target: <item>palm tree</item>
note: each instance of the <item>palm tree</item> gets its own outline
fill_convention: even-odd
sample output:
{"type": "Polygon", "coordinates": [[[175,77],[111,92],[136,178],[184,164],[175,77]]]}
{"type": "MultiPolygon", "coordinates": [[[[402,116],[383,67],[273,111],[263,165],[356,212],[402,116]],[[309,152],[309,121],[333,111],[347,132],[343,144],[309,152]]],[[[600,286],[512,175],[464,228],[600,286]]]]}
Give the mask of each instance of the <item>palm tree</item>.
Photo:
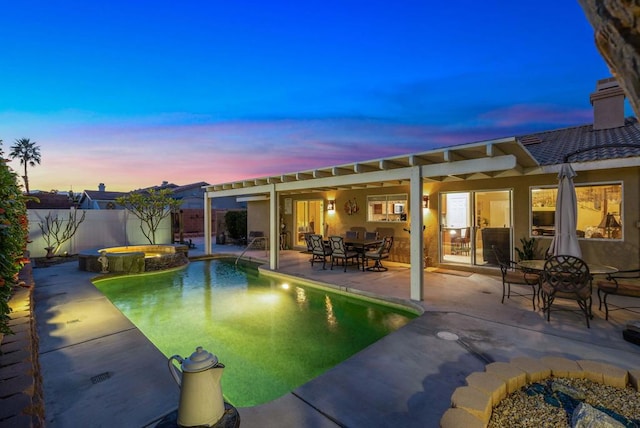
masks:
{"type": "Polygon", "coordinates": [[[20,139],[16,139],[15,144],[11,148],[9,155],[13,159],[20,158],[20,164],[24,166],[24,174],[23,178],[25,185],[26,193],[29,194],[29,186],[27,172],[27,165],[34,167],[36,164],[40,164],[41,158],[40,151],[40,147],[36,145],[36,141],[32,142],[27,138],[22,138],[20,139]]]}

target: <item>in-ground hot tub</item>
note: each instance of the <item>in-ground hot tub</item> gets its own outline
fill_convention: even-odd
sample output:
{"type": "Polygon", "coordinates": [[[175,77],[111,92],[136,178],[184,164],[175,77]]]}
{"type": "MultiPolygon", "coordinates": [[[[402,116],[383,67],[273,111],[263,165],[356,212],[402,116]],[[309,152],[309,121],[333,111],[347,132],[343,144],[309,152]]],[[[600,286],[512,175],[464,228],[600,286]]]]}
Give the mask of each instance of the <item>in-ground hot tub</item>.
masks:
{"type": "Polygon", "coordinates": [[[188,245],[168,245],[140,245],[102,248],[82,251],[78,256],[80,270],[85,271],[103,273],[139,273],[162,270],[188,265],[188,245]]]}

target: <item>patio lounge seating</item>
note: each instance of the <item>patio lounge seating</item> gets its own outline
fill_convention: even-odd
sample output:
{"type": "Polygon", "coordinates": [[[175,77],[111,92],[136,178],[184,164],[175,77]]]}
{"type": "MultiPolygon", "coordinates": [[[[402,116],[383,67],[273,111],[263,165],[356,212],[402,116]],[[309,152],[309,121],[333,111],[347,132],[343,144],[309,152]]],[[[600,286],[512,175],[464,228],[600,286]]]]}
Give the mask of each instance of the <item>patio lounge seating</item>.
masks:
{"type": "Polygon", "coordinates": [[[543,300],[543,309],[547,314],[547,321],[550,321],[550,316],[551,308],[556,298],[570,299],[576,301],[585,317],[588,329],[590,326],[589,321],[591,317],[591,276],[587,264],[579,258],[567,255],[551,256],[545,263],[543,272],[544,276],[541,284],[541,288],[543,300]]]}
{"type": "Polygon", "coordinates": [[[531,296],[534,311],[536,308],[536,299],[539,303],[539,292],[537,287],[540,282],[540,275],[535,273],[524,270],[518,267],[517,263],[508,259],[497,246],[493,245],[492,248],[497,262],[500,268],[502,277],[502,299],[501,303],[504,303],[505,296],[509,299],[512,294],[519,297],[527,297],[531,296]],[[530,289],[531,293],[525,292],[518,292],[512,291],[512,285],[520,285],[530,289]]]}
{"type": "Polygon", "coordinates": [[[327,247],[324,243],[322,235],[313,234],[309,236],[311,242],[312,248],[312,257],[310,261],[313,267],[315,261],[322,261],[323,265],[323,269],[326,269],[326,263],[327,257],[331,256],[331,248],[327,247]]]}
{"type": "Polygon", "coordinates": [[[608,274],[606,280],[602,280],[597,282],[599,305],[599,310],[602,310],[602,305],[604,302],[605,312],[605,319],[608,320],[609,311],[623,309],[638,313],[632,309],[640,309],[640,306],[624,306],[620,303],[613,304],[608,301],[608,296],[611,295],[635,298],[640,298],[640,269],[629,270],[619,271],[613,274],[608,274]],[[610,305],[614,309],[609,309],[610,305]]]}
{"type": "Polygon", "coordinates": [[[363,256],[363,271],[365,270],[365,266],[367,266],[369,260],[374,260],[374,265],[370,267],[366,267],[366,270],[373,271],[386,271],[389,269],[382,265],[382,260],[389,258],[390,253],[393,243],[393,237],[385,236],[383,241],[378,248],[374,251],[368,252],[370,251],[365,252],[363,256]]]}
{"type": "Polygon", "coordinates": [[[331,249],[331,271],[337,259],[338,260],[342,260],[344,266],[344,270],[346,273],[347,264],[348,260],[354,260],[359,270],[360,253],[352,250],[347,249],[341,236],[329,236],[329,242],[331,249]]]}

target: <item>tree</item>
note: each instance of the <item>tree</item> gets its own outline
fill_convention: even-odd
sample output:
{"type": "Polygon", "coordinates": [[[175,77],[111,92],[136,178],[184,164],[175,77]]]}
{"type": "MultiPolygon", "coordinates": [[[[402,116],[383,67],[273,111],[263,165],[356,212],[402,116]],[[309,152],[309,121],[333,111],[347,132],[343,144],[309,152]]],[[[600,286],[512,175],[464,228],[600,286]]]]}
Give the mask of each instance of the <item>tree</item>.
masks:
{"type": "Polygon", "coordinates": [[[640,115],[640,44],[637,40],[640,36],[640,25],[638,25],[638,18],[640,14],[637,3],[626,0],[611,0],[604,2],[600,0],[578,0],[588,20],[594,29],[595,43],[598,50],[627,96],[636,115],[640,115]]]}
{"type": "Polygon", "coordinates": [[[140,227],[144,236],[146,237],[150,244],[156,244],[156,232],[162,220],[168,216],[174,210],[179,208],[181,202],[171,197],[171,189],[163,189],[159,190],[152,189],[142,192],[134,192],[122,197],[116,198],[116,202],[124,207],[141,220],[140,227]]]}
{"type": "Polygon", "coordinates": [[[233,239],[239,239],[247,237],[247,210],[241,211],[228,211],[225,215],[225,221],[227,229],[229,233],[229,237],[233,239]]]}
{"type": "Polygon", "coordinates": [[[53,249],[50,251],[48,250],[47,256],[57,254],[57,253],[65,242],[69,241],[76,233],[80,225],[85,219],[86,215],[86,211],[83,211],[80,219],[77,218],[77,208],[69,211],[68,219],[66,220],[59,218],[57,214],[53,216],[50,211],[45,217],[44,222],[40,222],[39,225],[43,237],[47,245],[47,249],[53,249]]]}
{"type": "Polygon", "coordinates": [[[22,138],[20,139],[16,139],[15,144],[11,148],[9,155],[12,159],[19,159],[21,165],[24,165],[24,174],[23,178],[25,186],[26,192],[28,194],[30,193],[27,172],[27,166],[31,166],[34,167],[41,162],[40,147],[36,145],[36,142],[32,142],[27,138],[22,138]]]}

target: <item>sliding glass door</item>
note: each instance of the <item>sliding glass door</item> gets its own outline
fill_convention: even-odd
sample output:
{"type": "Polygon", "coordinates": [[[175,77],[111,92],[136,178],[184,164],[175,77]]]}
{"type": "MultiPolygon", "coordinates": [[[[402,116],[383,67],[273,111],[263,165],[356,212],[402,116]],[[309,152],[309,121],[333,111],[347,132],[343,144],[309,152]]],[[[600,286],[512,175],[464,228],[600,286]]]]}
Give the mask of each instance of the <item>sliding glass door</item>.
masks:
{"type": "Polygon", "coordinates": [[[324,222],[324,202],[321,198],[317,200],[299,200],[295,202],[294,217],[294,223],[296,228],[296,232],[294,237],[296,246],[307,246],[304,238],[306,233],[324,234],[323,228],[324,222]]]}
{"type": "Polygon", "coordinates": [[[510,190],[500,190],[496,191],[483,191],[442,193],[440,204],[440,245],[441,262],[480,265],[496,265],[492,249],[493,245],[497,246],[505,255],[511,256],[512,228],[511,220],[512,212],[512,199],[510,190]]]}

